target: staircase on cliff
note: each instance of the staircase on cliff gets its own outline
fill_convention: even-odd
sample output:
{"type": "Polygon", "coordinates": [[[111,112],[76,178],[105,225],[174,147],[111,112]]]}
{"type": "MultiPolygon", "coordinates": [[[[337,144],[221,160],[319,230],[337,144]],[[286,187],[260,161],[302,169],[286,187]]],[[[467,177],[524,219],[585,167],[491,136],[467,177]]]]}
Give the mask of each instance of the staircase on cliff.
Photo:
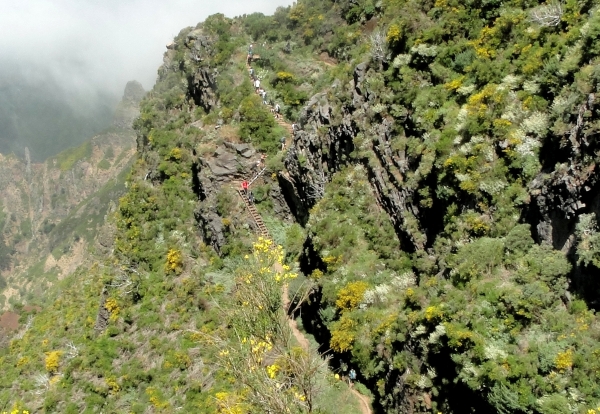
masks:
{"type": "Polygon", "coordinates": [[[238,193],[244,202],[250,214],[255,222],[257,226],[259,235],[266,239],[273,240],[269,232],[255,206],[248,198],[245,192],[238,189],[238,193]]]}
{"type": "Polygon", "coordinates": [[[263,174],[266,170],[266,167],[265,167],[257,173],[248,183],[249,186],[256,181],[259,177],[263,175],[263,174]]]}

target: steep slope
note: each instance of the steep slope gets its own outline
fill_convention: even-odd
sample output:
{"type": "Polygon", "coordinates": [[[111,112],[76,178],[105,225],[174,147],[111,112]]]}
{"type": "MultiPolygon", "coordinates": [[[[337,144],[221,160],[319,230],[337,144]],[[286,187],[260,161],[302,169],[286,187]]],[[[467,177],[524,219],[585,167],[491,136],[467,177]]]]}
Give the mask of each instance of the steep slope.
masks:
{"type": "Polygon", "coordinates": [[[595,367],[577,362],[592,359],[598,334],[596,318],[581,299],[595,307],[598,295],[593,259],[596,211],[593,195],[595,155],[593,139],[598,134],[596,101],[598,57],[581,49],[597,37],[591,31],[599,17],[590,3],[565,6],[526,4],[386,3],[380,10],[365,3],[351,7],[348,13],[370,13],[380,21],[370,37],[371,53],[323,92],[311,98],[300,118],[300,129],[285,161],[293,183],[287,199],[296,201],[298,220],[306,221],[310,236],[305,269],[321,282],[321,295],[303,313],[306,326],[328,327],[321,339],[361,372],[379,390],[381,407],[392,412],[450,411],[547,412],[594,407],[598,390],[587,383],[595,367]],[[381,223],[374,200],[388,214],[398,240],[391,239],[387,219],[381,223]],[[559,14],[552,25],[539,17],[559,14]]]}
{"type": "MultiPolygon", "coordinates": [[[[2,364],[9,367],[0,385],[0,407],[23,404],[32,411],[91,412],[99,409],[131,412],[187,410],[194,412],[235,412],[257,407],[279,413],[284,406],[295,412],[311,411],[360,413],[359,401],[327,371],[326,363],[312,350],[294,346],[281,301],[282,283],[297,276],[283,260],[283,251],[268,241],[256,238],[252,218],[244,214],[245,204],[236,192],[240,179],[251,177],[261,156],[251,144],[243,142],[236,128],[224,124],[215,110],[221,101],[246,101],[246,116],[268,120],[273,128],[266,131],[266,146],[275,153],[280,132],[271,114],[257,102],[244,69],[242,46],[247,40],[240,24],[217,15],[195,28],[184,29],[167,51],[157,84],[141,104],[141,114],[137,122],[139,155],[128,180],[128,192],[119,201],[113,254],[64,278],[51,293],[56,300],[34,315],[22,314],[21,322],[29,321],[12,337],[11,346],[2,350],[2,364]]],[[[273,218],[275,213],[292,219],[270,171],[253,184],[257,206],[275,238],[280,239],[286,224],[273,218]]]]}
{"type": "Polygon", "coordinates": [[[596,413],[600,396],[597,359],[600,327],[595,311],[598,294],[596,167],[597,154],[600,15],[591,1],[541,5],[535,2],[302,1],[269,17],[257,14],[231,19],[217,14],[195,28],[185,28],[167,48],[157,84],[142,103],[136,126],[138,157],[118,208],[113,255],[67,280],[84,286],[78,296],[72,286],[19,333],[0,358],[7,369],[0,400],[7,407],[18,399],[37,409],[64,412],[103,410],[142,412],[184,410],[201,412],[322,412],[350,412],[342,405],[341,386],[313,353],[298,351],[281,310],[281,283],[290,283],[298,320],[328,354],[330,368],[343,376],[351,367],[358,372],[358,388],[373,392],[376,411],[389,413],[468,412],[531,413],[596,413]],[[254,176],[263,154],[267,171],[251,186],[258,211],[275,243],[254,236],[259,231],[238,194],[241,182],[254,176]],[[259,99],[250,82],[245,61],[252,41],[250,64],[269,98],[259,99]],[[275,120],[264,101],[280,104],[283,117],[297,126],[292,134],[275,120]],[[34,348],[41,342],[45,356],[34,348]],[[51,330],[52,320],[62,336],[51,330]]]}

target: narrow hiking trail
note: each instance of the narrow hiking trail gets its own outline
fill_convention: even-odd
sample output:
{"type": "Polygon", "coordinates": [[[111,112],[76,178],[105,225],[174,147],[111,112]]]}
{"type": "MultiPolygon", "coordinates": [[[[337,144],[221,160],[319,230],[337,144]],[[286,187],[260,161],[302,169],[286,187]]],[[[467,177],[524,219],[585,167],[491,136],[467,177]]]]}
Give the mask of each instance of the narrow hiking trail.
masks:
{"type": "Polygon", "coordinates": [[[368,397],[360,393],[356,390],[354,388],[350,388],[350,390],[360,402],[360,406],[362,414],[373,414],[373,412],[371,408],[370,401],[368,397]]]}
{"type": "MultiPolygon", "coordinates": [[[[274,118],[276,123],[283,128],[284,128],[289,135],[290,138],[286,137],[285,147],[287,148],[291,143],[293,139],[294,129],[293,125],[288,123],[283,119],[283,114],[275,112],[275,108],[271,105],[267,105],[274,118]]],[[[246,67],[248,75],[253,82],[255,81],[255,77],[252,75],[250,75],[251,66],[246,59],[246,67]]],[[[254,82],[253,85],[254,88],[254,82]]]]}
{"type": "MultiPolygon", "coordinates": [[[[286,283],[282,288],[282,301],[283,309],[287,317],[287,322],[295,339],[304,350],[309,351],[310,347],[310,342],[306,337],[298,328],[296,320],[292,317],[288,315],[290,304],[288,286],[286,283]]],[[[244,202],[249,213],[256,224],[259,235],[269,240],[273,240],[259,213],[254,205],[249,199],[246,193],[237,186],[236,190],[244,202]]],[[[362,394],[352,387],[347,388],[360,402],[360,409],[362,414],[373,414],[369,398],[362,394]]],[[[284,128],[289,133],[289,141],[286,136],[285,148],[289,147],[293,138],[294,130],[291,124],[284,121],[282,114],[276,115],[273,107],[269,106],[277,124],[284,128]]],[[[249,182],[250,185],[263,174],[266,168],[262,168],[249,182]]],[[[283,272],[282,264],[276,263],[273,266],[273,270],[277,272],[283,272]]],[[[249,72],[251,67],[247,60],[246,67],[249,72]]]]}
{"type": "MultiPolygon", "coordinates": [[[[310,344],[308,340],[300,331],[297,326],[296,320],[292,317],[288,315],[288,324],[295,338],[302,348],[308,352],[310,344]]],[[[287,285],[284,285],[282,291],[282,298],[283,308],[287,315],[289,311],[290,303],[289,293],[287,285]]],[[[277,264],[273,267],[277,271],[283,271],[281,265],[277,264]]]]}
{"type": "MultiPolygon", "coordinates": [[[[252,202],[248,198],[244,192],[238,188],[237,191],[244,202],[249,213],[257,225],[257,233],[262,237],[271,240],[273,240],[259,213],[252,202]]],[[[309,351],[310,347],[310,342],[302,332],[298,328],[296,320],[288,316],[287,323],[294,337],[299,344],[305,351],[309,351]]],[[[362,414],[373,414],[371,407],[369,398],[363,395],[353,388],[349,386],[348,390],[357,398],[360,403],[360,409],[362,414]]],[[[287,283],[282,288],[282,306],[287,317],[289,311],[290,303],[289,293],[287,283]]],[[[282,265],[276,262],[273,266],[273,271],[280,273],[284,271],[282,265]]],[[[258,176],[253,178],[254,181],[258,176]]]]}

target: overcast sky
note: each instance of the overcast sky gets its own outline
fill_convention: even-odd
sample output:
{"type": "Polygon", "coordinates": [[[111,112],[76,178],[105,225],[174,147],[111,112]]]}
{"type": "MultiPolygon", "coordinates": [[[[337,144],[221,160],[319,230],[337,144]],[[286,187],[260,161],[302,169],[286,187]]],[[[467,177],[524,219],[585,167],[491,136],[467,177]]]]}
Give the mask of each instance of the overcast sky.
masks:
{"type": "Polygon", "coordinates": [[[83,88],[101,86],[114,93],[120,93],[128,80],[139,80],[147,90],[153,86],[166,44],[186,26],[194,26],[211,14],[223,13],[229,17],[254,12],[273,13],[278,6],[292,5],[292,0],[63,0],[0,0],[0,69],[18,61],[21,73],[33,79],[50,73],[59,84],[71,87],[75,86],[83,88]]]}

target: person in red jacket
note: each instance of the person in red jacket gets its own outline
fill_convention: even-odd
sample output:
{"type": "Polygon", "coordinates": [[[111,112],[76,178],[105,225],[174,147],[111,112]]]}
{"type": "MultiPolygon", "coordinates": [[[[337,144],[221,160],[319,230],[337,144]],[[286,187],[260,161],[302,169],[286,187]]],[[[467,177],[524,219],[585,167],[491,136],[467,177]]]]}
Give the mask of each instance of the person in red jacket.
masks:
{"type": "Polygon", "coordinates": [[[247,195],[248,193],[248,183],[245,179],[242,183],[242,185],[243,193],[247,195]]]}

